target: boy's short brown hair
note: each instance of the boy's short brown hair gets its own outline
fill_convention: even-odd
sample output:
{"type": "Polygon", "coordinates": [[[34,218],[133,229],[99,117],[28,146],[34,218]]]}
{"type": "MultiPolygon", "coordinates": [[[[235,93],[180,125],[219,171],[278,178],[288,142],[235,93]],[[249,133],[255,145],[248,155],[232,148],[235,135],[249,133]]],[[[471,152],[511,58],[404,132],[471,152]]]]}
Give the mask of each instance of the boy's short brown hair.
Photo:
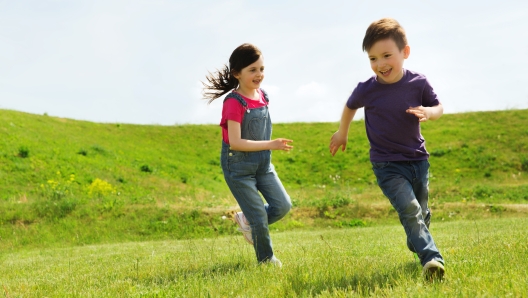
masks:
{"type": "Polygon", "coordinates": [[[363,42],[362,46],[364,51],[368,52],[370,49],[377,41],[389,38],[393,39],[398,47],[400,51],[407,45],[407,41],[405,31],[401,26],[395,19],[389,18],[384,18],[370,24],[366,32],[363,42]]]}

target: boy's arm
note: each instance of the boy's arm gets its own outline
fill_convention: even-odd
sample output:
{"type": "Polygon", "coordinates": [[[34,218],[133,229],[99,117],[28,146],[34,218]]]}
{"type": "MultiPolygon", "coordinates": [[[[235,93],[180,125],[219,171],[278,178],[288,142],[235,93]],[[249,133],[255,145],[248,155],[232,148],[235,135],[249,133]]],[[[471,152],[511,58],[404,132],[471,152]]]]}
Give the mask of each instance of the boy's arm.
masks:
{"type": "Polygon", "coordinates": [[[354,117],[357,109],[350,109],[345,104],[341,117],[339,130],[332,135],[329,148],[333,157],[341,146],[343,152],[346,148],[346,146],[348,139],[348,133],[350,124],[354,117]]]}
{"type": "Polygon", "coordinates": [[[431,107],[425,107],[421,106],[415,107],[410,107],[410,108],[406,110],[406,112],[414,115],[418,118],[420,122],[424,122],[430,120],[436,120],[442,116],[443,114],[443,108],[442,104],[438,104],[438,105],[431,107]]]}
{"type": "Polygon", "coordinates": [[[289,144],[294,141],[282,138],[278,138],[273,140],[265,141],[256,141],[244,139],[241,138],[241,127],[240,123],[232,120],[227,120],[228,130],[228,134],[230,146],[231,150],[242,151],[251,151],[274,150],[280,150],[289,151],[294,147],[289,144]]]}

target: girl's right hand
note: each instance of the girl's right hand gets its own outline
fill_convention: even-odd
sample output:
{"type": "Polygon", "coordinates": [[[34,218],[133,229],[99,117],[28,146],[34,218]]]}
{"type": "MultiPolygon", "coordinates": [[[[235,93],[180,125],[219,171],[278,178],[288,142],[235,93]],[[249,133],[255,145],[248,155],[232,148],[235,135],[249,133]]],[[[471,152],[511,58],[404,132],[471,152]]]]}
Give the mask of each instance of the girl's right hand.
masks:
{"type": "Polygon", "coordinates": [[[271,142],[271,150],[280,150],[289,151],[294,148],[288,143],[292,143],[293,141],[293,140],[282,138],[277,138],[271,142]]]}

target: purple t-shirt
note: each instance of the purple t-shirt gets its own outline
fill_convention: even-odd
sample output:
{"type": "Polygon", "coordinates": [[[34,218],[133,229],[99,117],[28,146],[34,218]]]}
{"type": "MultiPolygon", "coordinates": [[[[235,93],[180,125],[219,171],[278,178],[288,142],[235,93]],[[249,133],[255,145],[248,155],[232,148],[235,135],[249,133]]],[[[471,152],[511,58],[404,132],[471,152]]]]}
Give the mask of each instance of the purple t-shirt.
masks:
{"type": "Polygon", "coordinates": [[[430,107],[440,104],[436,94],[424,75],[405,69],[401,80],[392,84],[382,84],[377,81],[375,76],[364,82],[360,82],[352,93],[347,102],[347,108],[356,109],[364,107],[366,132],[370,143],[370,159],[373,162],[427,160],[429,155],[425,147],[425,140],[421,134],[419,120],[415,115],[406,113],[407,108],[419,106],[430,107]]]}

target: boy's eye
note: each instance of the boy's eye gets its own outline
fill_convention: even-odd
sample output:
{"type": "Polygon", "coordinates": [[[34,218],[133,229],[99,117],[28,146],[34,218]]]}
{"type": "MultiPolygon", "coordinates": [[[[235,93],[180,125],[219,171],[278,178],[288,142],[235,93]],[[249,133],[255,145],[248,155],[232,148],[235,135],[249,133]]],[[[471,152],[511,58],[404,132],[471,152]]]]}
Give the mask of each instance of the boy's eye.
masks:
{"type": "Polygon", "coordinates": [[[389,58],[391,55],[392,54],[387,54],[386,53],[385,58],[389,58]]]}
{"type": "Polygon", "coordinates": [[[370,61],[375,61],[377,59],[375,58],[370,58],[370,61]]]}

